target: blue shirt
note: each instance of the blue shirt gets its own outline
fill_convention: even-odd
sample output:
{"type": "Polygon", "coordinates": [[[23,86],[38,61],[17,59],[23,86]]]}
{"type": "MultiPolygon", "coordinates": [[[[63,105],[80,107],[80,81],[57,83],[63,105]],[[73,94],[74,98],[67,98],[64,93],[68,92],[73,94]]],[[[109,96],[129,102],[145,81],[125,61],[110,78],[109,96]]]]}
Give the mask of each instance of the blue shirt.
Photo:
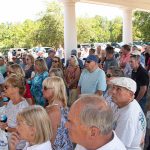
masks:
{"type": "Polygon", "coordinates": [[[46,58],[46,62],[48,69],[49,71],[52,65],[52,58],[48,57],[46,58]]]}
{"type": "Polygon", "coordinates": [[[43,96],[42,89],[42,84],[44,79],[48,77],[48,72],[46,71],[40,74],[37,73],[33,79],[32,78],[31,85],[31,90],[30,88],[31,92],[31,93],[34,98],[36,104],[43,106],[45,105],[45,100],[43,96]]]}
{"type": "Polygon", "coordinates": [[[99,68],[98,67],[95,71],[91,72],[90,72],[86,69],[83,70],[80,77],[79,81],[78,86],[81,87],[81,94],[95,94],[98,90],[103,91],[107,90],[106,89],[106,77],[104,71],[99,68]]]}

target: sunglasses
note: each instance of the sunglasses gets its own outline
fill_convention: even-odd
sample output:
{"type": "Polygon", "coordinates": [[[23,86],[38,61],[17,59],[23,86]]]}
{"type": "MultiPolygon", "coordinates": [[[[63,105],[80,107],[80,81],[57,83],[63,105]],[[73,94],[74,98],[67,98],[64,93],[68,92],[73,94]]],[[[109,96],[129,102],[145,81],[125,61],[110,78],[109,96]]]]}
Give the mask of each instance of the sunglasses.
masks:
{"type": "Polygon", "coordinates": [[[87,60],[86,63],[91,63],[91,61],[87,60]]]}
{"type": "Polygon", "coordinates": [[[139,56],[139,55],[132,54],[129,56],[136,58],[140,57],[139,56]]]}
{"type": "Polygon", "coordinates": [[[41,57],[37,57],[36,60],[42,61],[45,60],[41,57]]]}
{"type": "Polygon", "coordinates": [[[43,86],[43,90],[45,91],[49,89],[53,89],[51,88],[49,88],[45,86],[43,86]]]}
{"type": "Polygon", "coordinates": [[[9,71],[6,72],[9,74],[13,73],[15,72],[9,71]]]}
{"type": "Polygon", "coordinates": [[[106,74],[107,79],[108,78],[112,77],[112,75],[110,74],[106,74]]]}
{"type": "Polygon", "coordinates": [[[4,86],[4,90],[6,90],[11,86],[6,85],[4,86]]]}
{"type": "Polygon", "coordinates": [[[57,60],[53,60],[52,62],[57,63],[58,61],[57,60]]]}

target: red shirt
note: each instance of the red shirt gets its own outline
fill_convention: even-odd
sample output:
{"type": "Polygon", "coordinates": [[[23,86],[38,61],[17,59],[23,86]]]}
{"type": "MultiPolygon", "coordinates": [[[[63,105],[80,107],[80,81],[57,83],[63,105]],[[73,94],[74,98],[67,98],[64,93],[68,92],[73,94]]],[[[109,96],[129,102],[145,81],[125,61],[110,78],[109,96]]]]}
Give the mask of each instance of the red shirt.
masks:
{"type": "Polygon", "coordinates": [[[32,97],[29,84],[26,83],[26,90],[24,96],[24,98],[32,98],[32,97]]]}

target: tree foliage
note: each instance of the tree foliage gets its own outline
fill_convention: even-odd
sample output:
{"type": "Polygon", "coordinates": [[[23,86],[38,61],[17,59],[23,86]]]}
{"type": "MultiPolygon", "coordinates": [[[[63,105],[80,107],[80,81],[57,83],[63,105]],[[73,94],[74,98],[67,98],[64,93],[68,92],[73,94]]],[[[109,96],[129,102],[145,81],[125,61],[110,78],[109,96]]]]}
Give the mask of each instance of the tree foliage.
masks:
{"type": "Polygon", "coordinates": [[[134,19],[133,24],[134,28],[133,32],[134,30],[134,39],[137,40],[150,41],[150,14],[149,12],[137,11],[134,13],[134,19]]]}
{"type": "Polygon", "coordinates": [[[37,43],[35,44],[41,45],[52,46],[54,47],[60,45],[58,44],[63,44],[63,18],[61,6],[56,3],[57,2],[53,2],[49,4],[47,9],[46,12],[43,13],[41,18],[38,20],[39,24],[39,29],[37,31],[35,36],[36,38],[37,43]]]}
{"type": "MultiPolygon", "coordinates": [[[[63,44],[64,31],[63,8],[61,4],[57,2],[52,2],[47,5],[47,9],[43,12],[39,14],[39,19],[34,21],[30,20],[26,20],[22,23],[0,23],[0,48],[7,48],[5,49],[16,47],[24,47],[29,48],[37,46],[45,46],[56,47],[60,44],[64,45],[63,44]]],[[[118,17],[109,21],[106,17],[98,16],[98,15],[92,18],[86,17],[81,17],[77,18],[77,37],[78,43],[83,43],[104,42],[122,42],[122,18],[118,17]]],[[[134,40],[150,41],[150,13],[146,12],[136,11],[133,18],[133,30],[134,40]]]]}

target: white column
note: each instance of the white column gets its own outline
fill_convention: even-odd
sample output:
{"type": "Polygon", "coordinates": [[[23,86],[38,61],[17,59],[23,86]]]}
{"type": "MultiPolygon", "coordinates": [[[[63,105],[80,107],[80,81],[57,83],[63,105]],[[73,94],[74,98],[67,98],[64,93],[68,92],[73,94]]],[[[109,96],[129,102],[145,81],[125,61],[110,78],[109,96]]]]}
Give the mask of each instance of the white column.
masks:
{"type": "Polygon", "coordinates": [[[123,42],[124,44],[128,44],[133,42],[132,31],[132,10],[130,9],[123,9],[123,42]]]}
{"type": "Polygon", "coordinates": [[[76,21],[75,6],[76,0],[60,0],[63,2],[64,6],[64,43],[65,57],[67,60],[70,56],[72,48],[73,49],[77,49],[77,40],[76,25],[76,21]]]}

